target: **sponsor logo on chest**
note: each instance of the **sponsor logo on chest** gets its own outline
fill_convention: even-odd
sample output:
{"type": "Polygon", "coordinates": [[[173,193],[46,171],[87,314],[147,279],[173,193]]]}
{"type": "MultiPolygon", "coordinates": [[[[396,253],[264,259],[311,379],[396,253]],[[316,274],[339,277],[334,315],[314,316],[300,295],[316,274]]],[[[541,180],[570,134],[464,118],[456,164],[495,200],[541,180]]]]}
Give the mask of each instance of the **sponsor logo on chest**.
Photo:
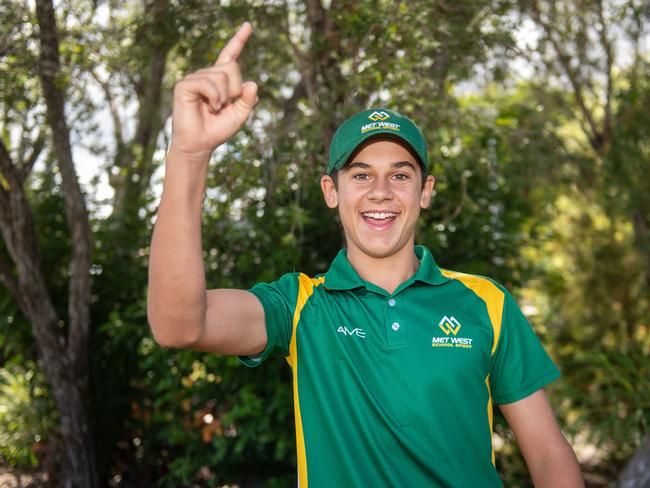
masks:
{"type": "Polygon", "coordinates": [[[457,336],[462,326],[458,320],[455,317],[444,315],[438,324],[438,328],[445,334],[441,336],[438,331],[432,338],[432,347],[470,349],[472,348],[473,338],[457,336]]]}
{"type": "Polygon", "coordinates": [[[359,338],[364,339],[366,338],[366,334],[364,330],[360,328],[354,328],[350,329],[345,326],[341,326],[337,328],[337,333],[342,334],[345,336],[355,336],[359,338]]]}

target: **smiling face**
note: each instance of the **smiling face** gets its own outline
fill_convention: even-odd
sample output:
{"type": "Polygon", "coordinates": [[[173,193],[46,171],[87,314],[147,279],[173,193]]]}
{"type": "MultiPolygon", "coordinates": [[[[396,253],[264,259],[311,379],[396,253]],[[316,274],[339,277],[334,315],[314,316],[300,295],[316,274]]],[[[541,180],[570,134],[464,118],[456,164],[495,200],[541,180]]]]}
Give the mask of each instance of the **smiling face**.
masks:
{"type": "Polygon", "coordinates": [[[427,176],[423,187],[421,166],[407,148],[399,141],[378,139],[365,143],[345,167],[338,173],[336,186],[330,176],[322,176],[321,184],[327,205],[331,208],[338,208],[347,243],[349,257],[362,254],[374,258],[386,258],[405,252],[412,253],[415,230],[421,208],[428,207],[434,183],[433,176],[427,176]]]}

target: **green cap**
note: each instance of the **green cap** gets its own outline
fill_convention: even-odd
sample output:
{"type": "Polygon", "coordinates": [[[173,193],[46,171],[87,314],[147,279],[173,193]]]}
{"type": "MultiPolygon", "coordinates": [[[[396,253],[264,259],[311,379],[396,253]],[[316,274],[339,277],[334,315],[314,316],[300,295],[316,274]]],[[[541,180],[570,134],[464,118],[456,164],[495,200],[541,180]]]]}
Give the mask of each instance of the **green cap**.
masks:
{"type": "Polygon", "coordinates": [[[378,137],[393,137],[406,142],[417,156],[428,174],[430,167],[426,145],[422,132],[414,122],[397,112],[382,108],[372,108],[357,113],[342,123],[336,131],[331,141],[327,173],[329,175],[345,166],[348,160],[358,146],[368,139],[378,137]]]}

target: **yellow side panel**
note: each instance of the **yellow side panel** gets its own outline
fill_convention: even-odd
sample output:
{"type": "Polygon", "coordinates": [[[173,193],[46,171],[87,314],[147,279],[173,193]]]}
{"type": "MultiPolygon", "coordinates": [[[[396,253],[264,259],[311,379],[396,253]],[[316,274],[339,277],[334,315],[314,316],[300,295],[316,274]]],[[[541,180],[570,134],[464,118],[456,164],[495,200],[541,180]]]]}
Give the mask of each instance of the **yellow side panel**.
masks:
{"type": "MultiPolygon", "coordinates": [[[[492,405],[493,405],[490,385],[489,380],[489,374],[488,374],[485,381],[487,388],[488,394],[487,413],[488,417],[490,434],[490,438],[492,438],[493,430],[493,409],[492,405]]],[[[492,442],[491,456],[492,464],[495,465],[495,452],[493,443],[492,442]]]]}
{"type": "Polygon", "coordinates": [[[299,288],[296,306],[293,319],[292,335],[290,344],[289,355],[287,359],[293,370],[293,382],[294,404],[297,448],[298,477],[299,487],[304,488],[308,487],[306,454],[300,407],[298,387],[298,356],[296,340],[297,333],[297,329],[300,319],[301,312],[313,292],[314,287],[323,283],[326,278],[322,277],[315,279],[311,278],[306,275],[301,273],[299,276],[299,288]]]}

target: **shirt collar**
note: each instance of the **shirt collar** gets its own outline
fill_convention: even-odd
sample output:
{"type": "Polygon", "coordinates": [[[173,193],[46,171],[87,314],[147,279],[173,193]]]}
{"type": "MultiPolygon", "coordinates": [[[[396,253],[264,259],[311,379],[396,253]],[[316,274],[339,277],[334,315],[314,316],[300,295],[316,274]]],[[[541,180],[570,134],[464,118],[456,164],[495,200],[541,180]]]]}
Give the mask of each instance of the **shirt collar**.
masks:
{"type": "Polygon", "coordinates": [[[434,258],[428,248],[419,245],[415,245],[414,250],[416,255],[420,261],[420,265],[416,271],[414,277],[414,281],[419,281],[434,285],[440,285],[445,283],[450,280],[443,275],[434,258]]]}
{"type": "MultiPolygon", "coordinates": [[[[345,249],[341,249],[333,261],[328,271],[326,272],[324,286],[329,289],[336,290],[349,290],[364,287],[366,287],[366,283],[358,274],[347,259],[347,254],[345,249]]],[[[440,285],[446,283],[449,279],[442,274],[429,250],[425,246],[416,245],[413,250],[420,261],[420,265],[412,278],[413,281],[418,281],[433,285],[440,285]]]]}

